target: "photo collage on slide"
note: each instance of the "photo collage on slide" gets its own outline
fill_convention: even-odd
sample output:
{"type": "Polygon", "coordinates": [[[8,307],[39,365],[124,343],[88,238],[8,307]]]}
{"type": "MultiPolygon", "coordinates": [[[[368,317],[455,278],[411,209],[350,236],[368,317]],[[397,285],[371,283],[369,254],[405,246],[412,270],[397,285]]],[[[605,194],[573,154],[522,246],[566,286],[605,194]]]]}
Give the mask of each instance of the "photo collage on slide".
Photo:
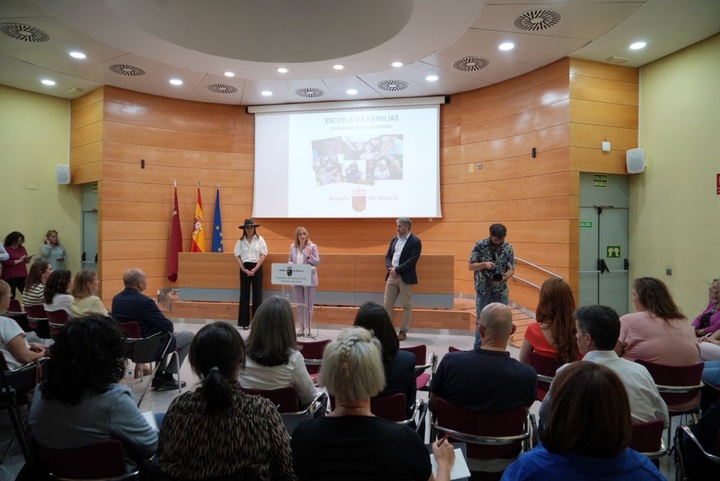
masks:
{"type": "Polygon", "coordinates": [[[354,137],[334,137],[312,141],[312,167],[315,173],[317,185],[321,186],[342,183],[369,185],[374,185],[375,181],[386,180],[403,180],[403,134],[392,134],[366,138],[354,137]]]}

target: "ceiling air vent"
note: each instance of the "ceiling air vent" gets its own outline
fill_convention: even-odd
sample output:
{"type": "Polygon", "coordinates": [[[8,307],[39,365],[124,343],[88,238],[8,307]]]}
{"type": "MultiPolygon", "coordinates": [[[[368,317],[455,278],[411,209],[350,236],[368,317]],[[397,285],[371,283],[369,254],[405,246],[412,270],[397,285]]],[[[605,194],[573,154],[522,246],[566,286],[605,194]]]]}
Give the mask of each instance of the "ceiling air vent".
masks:
{"type": "Polygon", "coordinates": [[[386,80],[377,84],[378,88],[386,91],[395,92],[401,91],[407,89],[409,85],[407,82],[398,80],[386,80]]]}
{"type": "Polygon", "coordinates": [[[208,90],[214,93],[223,94],[232,94],[238,92],[238,90],[236,87],[219,83],[215,83],[217,84],[212,84],[207,86],[208,90]]]}
{"type": "Polygon", "coordinates": [[[17,23],[4,23],[0,25],[0,32],[13,39],[34,43],[42,43],[50,41],[50,35],[43,31],[35,27],[28,25],[17,23]]]}
{"type": "Polygon", "coordinates": [[[145,75],[147,72],[141,68],[126,64],[114,64],[107,67],[110,71],[116,74],[129,77],[137,77],[145,75]]]}
{"type": "Polygon", "coordinates": [[[480,70],[488,66],[490,62],[489,60],[481,57],[472,56],[470,57],[465,57],[458,60],[451,65],[456,70],[463,72],[471,72],[480,70]]]}
{"type": "Polygon", "coordinates": [[[534,10],[528,11],[520,15],[514,20],[513,25],[518,29],[524,31],[536,31],[548,29],[556,25],[561,21],[562,17],[561,13],[551,10],[544,9],[542,10],[534,10]]]}
{"type": "Polygon", "coordinates": [[[317,98],[323,96],[324,92],[322,90],[315,88],[301,88],[294,91],[296,95],[306,98],[317,98]]]}

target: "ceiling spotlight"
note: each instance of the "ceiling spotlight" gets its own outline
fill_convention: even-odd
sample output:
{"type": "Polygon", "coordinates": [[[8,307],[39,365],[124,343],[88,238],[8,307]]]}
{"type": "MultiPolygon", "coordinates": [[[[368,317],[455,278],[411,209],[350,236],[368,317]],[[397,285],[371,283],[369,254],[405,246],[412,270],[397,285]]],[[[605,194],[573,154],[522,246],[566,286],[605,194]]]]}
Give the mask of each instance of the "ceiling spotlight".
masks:
{"type": "Polygon", "coordinates": [[[178,79],[172,79],[168,81],[170,82],[169,83],[176,86],[179,86],[183,84],[182,80],[178,79]]]}
{"type": "Polygon", "coordinates": [[[646,42],[634,42],[636,43],[632,43],[629,48],[633,50],[638,50],[643,48],[647,45],[646,42]]]}
{"type": "Polygon", "coordinates": [[[284,67],[279,67],[277,70],[277,72],[283,74],[288,72],[288,69],[284,67]]]}
{"type": "Polygon", "coordinates": [[[338,70],[343,70],[345,68],[344,65],[339,64],[335,64],[334,66],[333,64],[333,69],[338,70]]]}
{"type": "Polygon", "coordinates": [[[355,89],[350,89],[345,92],[349,95],[355,95],[359,92],[355,89]]]}
{"type": "Polygon", "coordinates": [[[511,50],[514,48],[514,44],[510,42],[507,42],[500,44],[498,48],[504,51],[511,50]]]}
{"type": "Polygon", "coordinates": [[[86,58],[86,54],[83,53],[78,51],[73,51],[69,52],[69,54],[71,57],[78,59],[84,59],[86,58]]]}
{"type": "Polygon", "coordinates": [[[426,80],[427,81],[437,81],[439,77],[436,75],[429,75],[425,78],[426,80]]]}
{"type": "Polygon", "coordinates": [[[56,85],[56,82],[52,80],[47,79],[43,79],[42,81],[41,79],[41,83],[47,86],[52,86],[56,85]]]}
{"type": "Polygon", "coordinates": [[[230,71],[226,71],[225,73],[224,71],[224,75],[227,77],[234,77],[235,75],[235,73],[230,71]]]}
{"type": "Polygon", "coordinates": [[[261,91],[261,95],[264,96],[272,96],[272,92],[267,90],[263,90],[265,91],[261,91]]]}
{"type": "Polygon", "coordinates": [[[392,62],[391,66],[395,68],[398,68],[403,66],[404,65],[403,62],[397,61],[393,62],[392,62]]]}

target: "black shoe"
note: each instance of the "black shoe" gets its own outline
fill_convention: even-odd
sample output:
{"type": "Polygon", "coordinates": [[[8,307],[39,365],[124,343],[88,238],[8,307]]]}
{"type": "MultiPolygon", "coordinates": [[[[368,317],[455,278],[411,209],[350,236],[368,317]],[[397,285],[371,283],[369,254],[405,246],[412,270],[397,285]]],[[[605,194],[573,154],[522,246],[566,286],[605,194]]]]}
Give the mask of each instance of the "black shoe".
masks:
{"type": "Polygon", "coordinates": [[[162,391],[175,390],[183,388],[186,386],[186,382],[181,382],[179,387],[177,382],[173,379],[159,378],[155,378],[152,383],[153,390],[162,391]]]}

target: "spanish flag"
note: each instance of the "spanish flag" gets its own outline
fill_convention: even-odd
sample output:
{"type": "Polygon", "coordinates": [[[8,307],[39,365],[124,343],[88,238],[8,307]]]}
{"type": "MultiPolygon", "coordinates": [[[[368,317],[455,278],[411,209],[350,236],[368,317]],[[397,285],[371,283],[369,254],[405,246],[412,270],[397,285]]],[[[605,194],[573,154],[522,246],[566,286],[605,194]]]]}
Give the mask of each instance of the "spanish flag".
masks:
{"type": "Polygon", "coordinates": [[[198,185],[197,194],[197,201],[195,213],[193,233],[192,232],[191,252],[206,252],[205,243],[205,239],[203,215],[203,211],[200,188],[198,185]]]}

